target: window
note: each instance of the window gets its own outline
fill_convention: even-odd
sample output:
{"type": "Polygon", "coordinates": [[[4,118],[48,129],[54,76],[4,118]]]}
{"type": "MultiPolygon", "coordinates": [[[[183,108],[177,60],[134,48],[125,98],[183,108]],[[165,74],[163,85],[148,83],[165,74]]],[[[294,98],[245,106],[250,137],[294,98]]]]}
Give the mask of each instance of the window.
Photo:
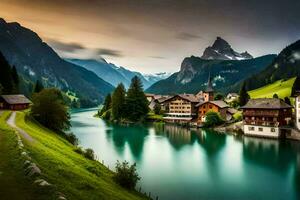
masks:
{"type": "Polygon", "coordinates": [[[212,109],[212,106],[210,104],[209,108],[212,109]]]}
{"type": "Polygon", "coordinates": [[[263,130],[263,128],[258,128],[258,129],[261,133],[263,130]]]}
{"type": "Polygon", "coordinates": [[[300,118],[298,118],[298,122],[300,123],[300,118]]]}
{"type": "Polygon", "coordinates": [[[250,131],[254,131],[256,129],[253,127],[248,127],[249,132],[250,131]]]}
{"type": "Polygon", "coordinates": [[[275,132],[276,131],[275,128],[271,128],[271,132],[275,132]]]}

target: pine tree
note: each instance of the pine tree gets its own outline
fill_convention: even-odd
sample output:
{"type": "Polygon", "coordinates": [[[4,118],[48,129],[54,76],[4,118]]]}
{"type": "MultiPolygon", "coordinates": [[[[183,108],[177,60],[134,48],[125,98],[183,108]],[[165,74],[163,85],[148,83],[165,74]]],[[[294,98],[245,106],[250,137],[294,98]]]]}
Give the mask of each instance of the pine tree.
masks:
{"type": "Polygon", "coordinates": [[[19,78],[16,67],[14,65],[11,70],[12,80],[13,78],[14,87],[13,91],[14,93],[18,93],[19,91],[19,78]]]}
{"type": "Polygon", "coordinates": [[[285,97],[284,100],[284,102],[288,104],[289,105],[291,105],[291,102],[289,98],[287,97],[285,97]]]}
{"type": "Polygon", "coordinates": [[[124,85],[122,83],[118,85],[112,95],[111,102],[112,113],[112,117],[114,120],[118,120],[122,119],[125,115],[125,95],[126,93],[124,85]]]}
{"type": "Polygon", "coordinates": [[[99,114],[100,116],[105,112],[111,108],[112,98],[111,99],[111,94],[108,94],[105,99],[104,104],[99,114]]]}
{"type": "Polygon", "coordinates": [[[38,93],[41,92],[44,88],[44,87],[40,81],[38,80],[37,79],[34,89],[34,93],[38,93]]]}
{"type": "Polygon", "coordinates": [[[134,121],[139,121],[144,119],[148,113],[149,109],[148,106],[148,102],[143,90],[143,87],[140,79],[136,76],[132,78],[130,87],[129,87],[126,98],[126,107],[128,110],[127,115],[126,115],[129,120],[134,121]]]}
{"type": "Polygon", "coordinates": [[[274,98],[278,99],[279,97],[277,93],[275,93],[273,94],[273,98],[274,98]]]}
{"type": "Polygon", "coordinates": [[[246,88],[246,84],[247,83],[243,82],[241,89],[239,93],[239,100],[240,106],[243,106],[247,103],[250,98],[249,94],[247,92],[246,88]]]}
{"type": "Polygon", "coordinates": [[[9,64],[1,52],[0,53],[0,83],[2,86],[3,87],[2,92],[4,94],[10,94],[14,91],[13,90],[14,85],[12,76],[11,71],[12,73],[11,68],[9,64]]]}

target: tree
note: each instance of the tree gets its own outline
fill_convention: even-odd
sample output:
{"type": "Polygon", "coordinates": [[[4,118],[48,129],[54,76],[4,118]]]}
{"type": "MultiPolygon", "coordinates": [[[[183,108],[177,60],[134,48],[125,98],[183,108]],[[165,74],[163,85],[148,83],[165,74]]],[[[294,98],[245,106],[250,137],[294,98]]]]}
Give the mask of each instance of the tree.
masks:
{"type": "Polygon", "coordinates": [[[250,97],[248,93],[247,92],[246,88],[246,84],[244,81],[243,83],[239,93],[239,102],[240,106],[243,106],[249,101],[250,97]]]}
{"type": "Polygon", "coordinates": [[[288,105],[292,105],[291,104],[290,98],[286,97],[284,98],[284,102],[288,104],[288,105]]]}
{"type": "Polygon", "coordinates": [[[293,85],[292,89],[292,93],[290,94],[295,95],[296,91],[300,91],[300,78],[298,75],[293,85]]]}
{"type": "Polygon", "coordinates": [[[14,85],[13,90],[14,93],[18,93],[19,91],[19,78],[16,67],[14,65],[11,70],[12,79],[14,84],[12,85],[14,85]]]}
{"type": "Polygon", "coordinates": [[[158,115],[159,114],[160,114],[161,109],[161,105],[158,103],[157,102],[154,106],[154,113],[158,115]]]}
{"type": "Polygon", "coordinates": [[[34,93],[38,93],[42,91],[44,88],[43,84],[38,80],[37,79],[34,89],[34,93]]]}
{"type": "Polygon", "coordinates": [[[52,88],[50,89],[45,89],[38,93],[33,94],[33,105],[31,109],[31,115],[39,122],[43,125],[52,130],[61,132],[70,128],[70,116],[68,112],[68,109],[63,100],[63,95],[60,93],[62,92],[57,89],[52,88]]]}
{"type": "Polygon", "coordinates": [[[129,120],[134,121],[134,122],[143,120],[147,116],[149,109],[148,105],[149,103],[144,93],[142,83],[140,79],[136,76],[132,78],[130,87],[129,87],[126,98],[126,108],[128,108],[127,117],[129,120]]]}
{"type": "Polygon", "coordinates": [[[112,101],[111,94],[108,94],[105,99],[104,104],[100,112],[99,113],[100,116],[105,112],[111,108],[112,101]]]}
{"type": "Polygon", "coordinates": [[[11,94],[13,92],[14,84],[12,76],[12,72],[11,67],[7,61],[6,59],[0,51],[0,83],[2,86],[3,87],[2,92],[4,94],[11,94]]]}
{"type": "Polygon", "coordinates": [[[221,117],[219,113],[213,111],[209,111],[206,113],[204,126],[207,127],[211,127],[219,125],[223,123],[224,123],[224,121],[221,117]]]}
{"type": "Polygon", "coordinates": [[[279,97],[277,93],[275,93],[273,94],[273,98],[274,98],[278,99],[279,97]]]}
{"type": "Polygon", "coordinates": [[[112,95],[111,100],[112,117],[114,120],[118,120],[122,119],[125,115],[125,95],[126,93],[124,85],[121,82],[116,88],[112,95]]]}
{"type": "Polygon", "coordinates": [[[122,164],[118,161],[117,161],[115,169],[116,169],[116,173],[114,177],[115,181],[120,185],[128,189],[133,190],[140,179],[139,175],[138,175],[136,167],[136,163],[132,164],[134,165],[129,166],[129,163],[126,161],[125,160],[122,164]]]}
{"type": "Polygon", "coordinates": [[[219,93],[218,93],[214,96],[214,100],[222,100],[223,99],[223,95],[219,93]]]}

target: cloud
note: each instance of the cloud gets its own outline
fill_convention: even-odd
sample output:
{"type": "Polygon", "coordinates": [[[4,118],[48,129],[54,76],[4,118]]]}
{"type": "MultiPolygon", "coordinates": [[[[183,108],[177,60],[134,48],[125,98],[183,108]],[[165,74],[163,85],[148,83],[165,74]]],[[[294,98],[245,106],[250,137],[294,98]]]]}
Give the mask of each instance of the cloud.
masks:
{"type": "Polygon", "coordinates": [[[160,59],[166,59],[166,57],[158,56],[149,56],[149,58],[160,59]]]}
{"type": "Polygon", "coordinates": [[[72,53],[79,50],[82,50],[86,49],[84,46],[78,43],[66,43],[56,40],[50,39],[49,41],[48,39],[48,44],[55,49],[60,51],[72,53]]]}
{"type": "Polygon", "coordinates": [[[121,52],[121,51],[111,49],[105,48],[99,48],[101,49],[97,49],[97,54],[101,56],[108,56],[117,57],[121,57],[123,56],[121,52]]]}
{"type": "Polygon", "coordinates": [[[178,34],[177,33],[176,38],[182,40],[189,41],[197,39],[202,39],[202,37],[198,35],[193,34],[185,32],[182,32],[178,34]]]}

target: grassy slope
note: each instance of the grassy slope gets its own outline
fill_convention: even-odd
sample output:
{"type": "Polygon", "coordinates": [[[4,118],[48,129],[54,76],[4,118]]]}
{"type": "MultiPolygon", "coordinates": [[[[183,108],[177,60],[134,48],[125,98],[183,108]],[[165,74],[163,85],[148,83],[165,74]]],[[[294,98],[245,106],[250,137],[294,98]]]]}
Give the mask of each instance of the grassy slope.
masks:
{"type": "Polygon", "coordinates": [[[32,185],[31,180],[27,179],[24,174],[23,169],[23,161],[20,157],[20,153],[17,147],[17,139],[16,135],[12,129],[6,124],[6,120],[10,114],[10,111],[5,111],[0,117],[0,199],[6,200],[11,199],[15,200],[44,199],[50,199],[46,196],[45,196],[32,185]]]}
{"type": "Polygon", "coordinates": [[[23,129],[37,141],[33,143],[24,142],[26,147],[31,153],[33,159],[41,169],[45,177],[50,183],[55,184],[62,193],[65,194],[68,199],[86,199],[90,200],[95,199],[107,199],[111,200],[116,199],[126,199],[131,200],[143,198],[135,191],[130,192],[122,188],[115,183],[112,178],[114,174],[98,162],[85,159],[84,157],[74,152],[74,146],[71,145],[66,141],[51,131],[38,124],[23,112],[18,112],[16,122],[19,127],[23,129]]]}
{"type": "Polygon", "coordinates": [[[284,99],[284,97],[290,97],[291,93],[291,90],[296,78],[292,78],[285,81],[284,80],[280,80],[273,83],[257,89],[250,91],[249,92],[250,97],[255,99],[256,98],[272,98],[275,93],[281,98],[284,99]]]}

